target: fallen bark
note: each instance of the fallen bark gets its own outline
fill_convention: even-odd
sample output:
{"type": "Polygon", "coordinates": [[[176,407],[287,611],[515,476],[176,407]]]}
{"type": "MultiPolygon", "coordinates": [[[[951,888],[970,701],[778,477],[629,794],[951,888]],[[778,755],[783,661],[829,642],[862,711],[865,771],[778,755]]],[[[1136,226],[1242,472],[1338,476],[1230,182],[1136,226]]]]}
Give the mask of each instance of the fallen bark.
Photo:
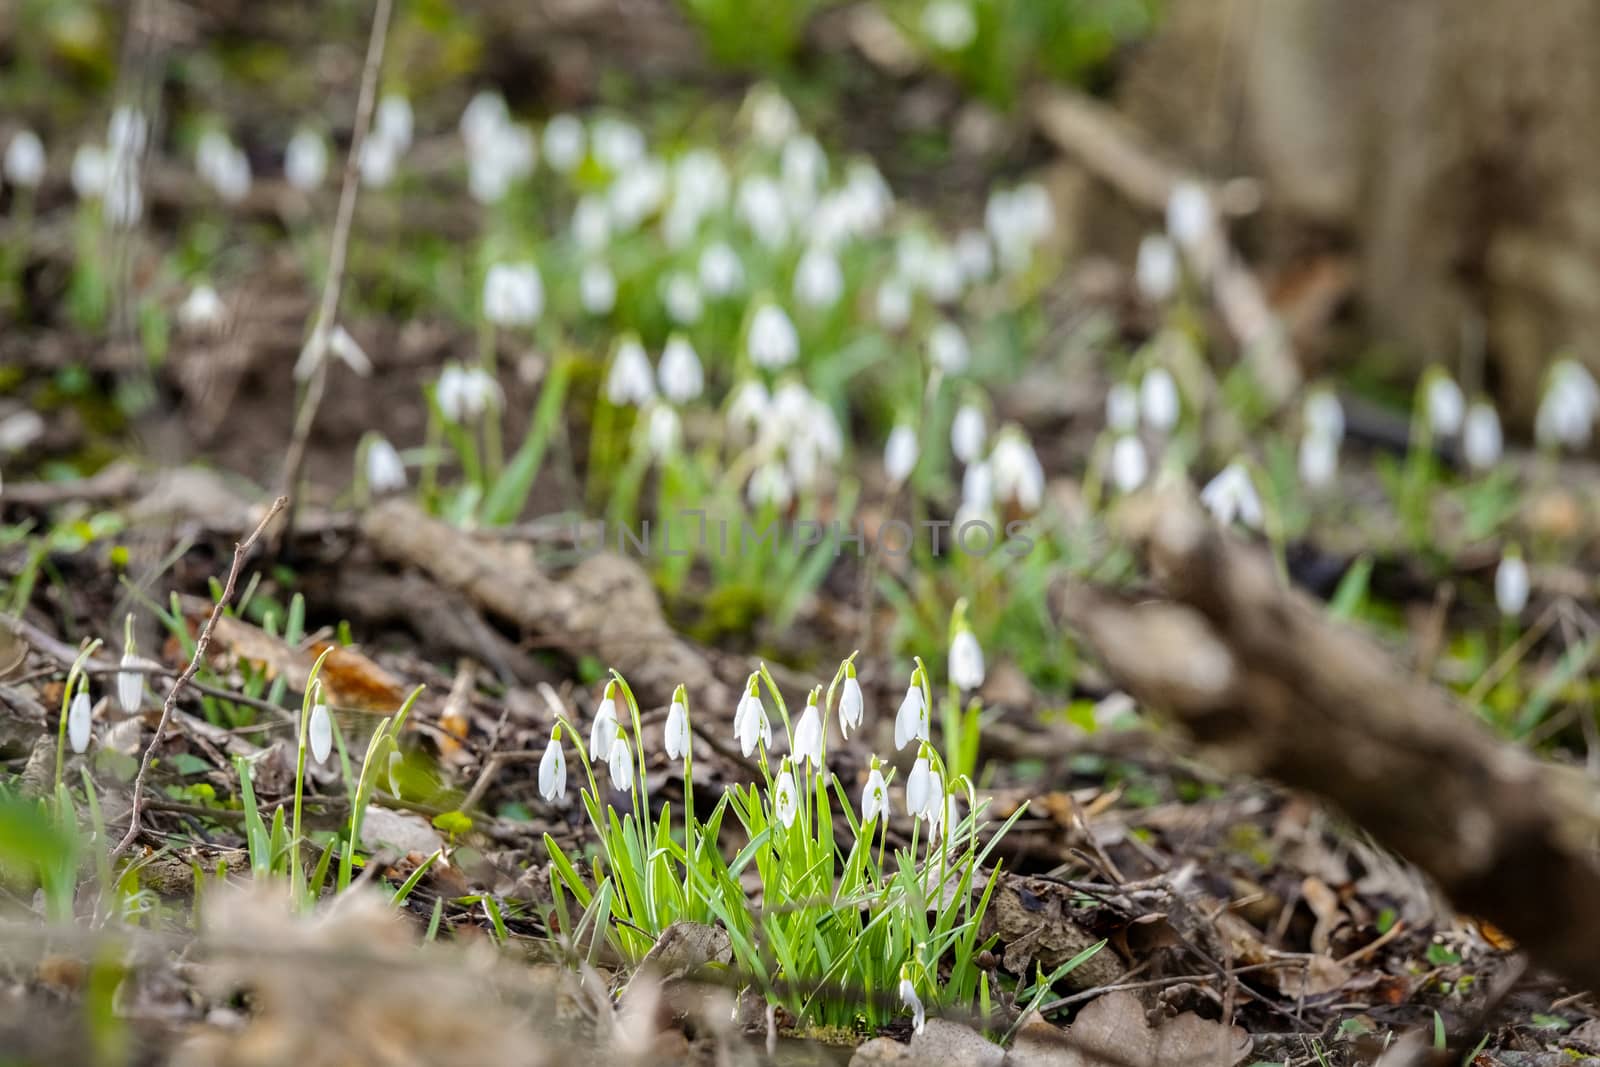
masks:
{"type": "Polygon", "coordinates": [[[1186,491],[1170,491],[1129,502],[1120,518],[1169,600],[1141,602],[1122,594],[1074,582],[1058,590],[1057,604],[1065,620],[1093,646],[1114,678],[1144,703],[1173,715],[1217,763],[1320,794],[1433,877],[1458,908],[1491,920],[1518,939],[1535,960],[1593,992],[1600,986],[1600,872],[1593,851],[1600,820],[1594,784],[1576,771],[1542,763],[1498,738],[1439,689],[1410,675],[1371,638],[1330,620],[1316,601],[1283,585],[1266,555],[1219,531],[1186,491]]]}

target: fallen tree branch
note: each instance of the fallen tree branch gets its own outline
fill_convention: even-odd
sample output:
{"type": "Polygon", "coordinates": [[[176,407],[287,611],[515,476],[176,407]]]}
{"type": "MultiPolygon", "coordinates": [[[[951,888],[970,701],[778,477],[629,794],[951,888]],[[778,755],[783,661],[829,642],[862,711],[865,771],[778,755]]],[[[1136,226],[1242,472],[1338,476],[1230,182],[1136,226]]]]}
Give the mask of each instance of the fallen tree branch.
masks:
{"type": "Polygon", "coordinates": [[[1175,716],[1215,762],[1322,795],[1434,878],[1458,908],[1491,920],[1517,938],[1536,961],[1592,991],[1600,989],[1600,871],[1592,851],[1600,821],[1593,783],[1579,772],[1543,763],[1499,739],[1438,688],[1413,677],[1371,638],[1328,619],[1318,602],[1281,584],[1267,556],[1216,529],[1186,490],[1171,490],[1130,501],[1119,518],[1126,534],[1144,550],[1152,573],[1170,600],[1141,602],[1091,585],[1068,583],[1057,590],[1056,603],[1065,620],[1089,641],[1115,679],[1142,702],[1175,716]]]}

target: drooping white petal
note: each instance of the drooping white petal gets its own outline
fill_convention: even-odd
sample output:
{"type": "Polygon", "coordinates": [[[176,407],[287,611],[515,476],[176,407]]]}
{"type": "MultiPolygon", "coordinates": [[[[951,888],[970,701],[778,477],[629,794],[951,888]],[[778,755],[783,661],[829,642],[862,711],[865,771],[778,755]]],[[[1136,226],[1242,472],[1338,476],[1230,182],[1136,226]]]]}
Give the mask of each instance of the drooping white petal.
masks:
{"type": "Polygon", "coordinates": [[[970,350],[966,337],[955,324],[942,320],[929,329],[928,350],[933,365],[950,374],[960,374],[966,370],[970,362],[970,350]]]}
{"type": "Polygon", "coordinates": [[[793,757],[798,764],[808,760],[813,764],[820,765],[822,761],[822,729],[819,708],[814,704],[808,704],[800,719],[794,735],[793,748],[793,757]]]}
{"type": "Polygon", "coordinates": [[[368,487],[373,494],[380,494],[401,490],[407,486],[407,478],[404,463],[399,453],[388,440],[380,436],[373,439],[366,453],[366,472],[368,487]]]}
{"type": "Polygon", "coordinates": [[[87,686],[76,691],[69,705],[67,728],[69,745],[74,753],[81,754],[86,750],[90,738],[92,721],[92,704],[87,691],[87,686]]]}
{"type": "Polygon", "coordinates": [[[1177,424],[1181,411],[1181,401],[1175,380],[1165,368],[1158,366],[1147,372],[1140,383],[1140,404],[1145,424],[1158,433],[1169,433],[1177,424]]]}
{"type": "Polygon", "coordinates": [[[882,772],[877,766],[872,766],[861,795],[861,817],[863,822],[871,822],[880,817],[887,817],[890,810],[887,788],[882,772]]]}
{"type": "Polygon", "coordinates": [[[669,759],[682,759],[690,752],[691,738],[686,705],[681,700],[674,700],[671,705],[664,731],[664,748],[669,759]]]}
{"type": "Polygon", "coordinates": [[[1026,511],[1036,511],[1042,503],[1044,487],[1044,472],[1037,455],[1023,432],[1015,425],[1003,430],[997,437],[988,461],[993,480],[992,486],[995,499],[1006,502],[1013,502],[1026,511]]]}
{"type": "Polygon", "coordinates": [[[628,785],[632,776],[633,766],[631,748],[627,734],[619,725],[615,730],[606,757],[611,778],[614,786],[620,788],[628,785]]]}
{"type": "Polygon", "coordinates": [[[601,702],[597,709],[591,728],[589,747],[591,760],[603,760],[607,758],[617,731],[616,705],[613,697],[607,696],[601,702]]]}
{"type": "Polygon", "coordinates": [[[311,755],[319,765],[326,761],[332,750],[332,725],[330,713],[326,704],[319,701],[312,707],[308,727],[308,742],[311,755]]]}
{"type": "Polygon", "coordinates": [[[1121,493],[1131,493],[1143,485],[1148,475],[1148,460],[1142,443],[1137,435],[1130,433],[1117,437],[1112,446],[1109,465],[1112,482],[1121,493]]]}
{"type": "Polygon", "coordinates": [[[926,1023],[925,1009],[923,1003],[916,993],[914,986],[909,978],[902,976],[899,985],[899,994],[904,1005],[912,1011],[914,1032],[920,1034],[924,1032],[926,1023]]]}
{"type": "Polygon", "coordinates": [[[119,706],[125,714],[132,715],[138,711],[142,702],[143,676],[139,670],[129,670],[140,666],[139,660],[131,650],[123,653],[120,666],[124,669],[117,674],[116,687],[119,706]]]}
{"type": "Polygon", "coordinates": [[[931,795],[933,774],[929,760],[924,756],[919,755],[915,761],[906,783],[905,792],[907,813],[913,816],[922,815],[928,810],[931,795]]]}
{"type": "Polygon", "coordinates": [[[1482,471],[1493,467],[1500,461],[1503,450],[1503,437],[1500,421],[1494,405],[1484,399],[1473,403],[1467,412],[1462,433],[1462,450],[1465,459],[1474,470],[1482,471]]]}
{"type": "Polygon", "coordinates": [[[329,155],[326,141],[318,133],[306,128],[300,128],[291,138],[286,148],[284,167],[285,176],[291,186],[303,192],[309,192],[320,187],[326,179],[329,155]]]}
{"type": "Polygon", "coordinates": [[[1301,440],[1298,458],[1298,468],[1301,480],[1306,488],[1316,490],[1325,488],[1332,484],[1337,473],[1339,446],[1338,439],[1310,430],[1301,440]]]}
{"type": "Polygon", "coordinates": [[[1461,428],[1465,412],[1465,398],[1458,384],[1442,371],[1431,376],[1426,387],[1425,406],[1429,424],[1435,434],[1443,437],[1454,436],[1461,428]]]}
{"type": "Polygon", "coordinates": [[[914,740],[928,740],[928,728],[927,711],[922,690],[918,684],[911,684],[908,688],[896,715],[895,728],[895,748],[899,751],[914,740]]]}
{"type": "Polygon", "coordinates": [[[1526,563],[1518,551],[1510,550],[1503,557],[1496,570],[1494,585],[1497,606],[1503,615],[1514,617],[1520,615],[1527,605],[1531,588],[1530,574],[1526,563]]]}
{"type": "Polygon", "coordinates": [[[1142,239],[1137,252],[1135,271],[1135,283],[1141,298],[1152,304],[1162,304],[1176,292],[1179,279],[1179,264],[1177,251],[1171,240],[1161,234],[1149,234],[1142,239]]]}
{"type": "Polygon", "coordinates": [[[539,765],[539,788],[542,798],[548,802],[553,802],[566,794],[566,766],[561,743],[552,737],[548,743],[539,765]]]}
{"type": "Polygon", "coordinates": [[[1206,485],[1200,494],[1200,502],[1208,509],[1219,524],[1226,526],[1237,520],[1252,529],[1261,530],[1264,518],[1261,502],[1247,469],[1237,461],[1230,464],[1206,485]]]}
{"type": "Polygon", "coordinates": [[[902,423],[896,426],[890,434],[885,446],[884,461],[885,473],[891,486],[897,487],[905,482],[916,466],[919,448],[915,431],[911,426],[902,423]]]}
{"type": "Polygon", "coordinates": [[[962,691],[974,690],[982,686],[985,676],[985,665],[983,651],[975,635],[968,629],[963,628],[953,637],[949,651],[949,673],[951,681],[962,691]]]}
{"type": "Polygon", "coordinates": [[[675,403],[683,404],[697,398],[703,392],[704,378],[701,362],[693,347],[685,337],[676,334],[669,338],[664,348],[658,370],[658,376],[662,393],[675,403]]]}
{"type": "Polygon", "coordinates": [[[749,356],[755,365],[771,369],[781,368],[794,362],[799,353],[798,335],[792,322],[784,311],[776,305],[768,303],[757,309],[751,319],[746,343],[749,356]]]}
{"type": "Polygon", "coordinates": [[[952,453],[963,463],[970,464],[979,458],[985,444],[986,430],[984,415],[978,407],[972,404],[964,404],[957,411],[952,421],[951,434],[952,453]]]}
{"type": "Polygon", "coordinates": [[[864,700],[861,686],[854,675],[847,675],[843,684],[839,708],[841,734],[848,739],[851,730],[859,728],[864,718],[864,700]]]}
{"type": "Polygon", "coordinates": [[[606,384],[607,399],[614,405],[642,405],[655,397],[654,374],[644,347],[636,337],[627,336],[619,344],[606,384]]]}
{"type": "Polygon", "coordinates": [[[795,781],[786,761],[773,786],[773,805],[775,817],[786,828],[793,826],[798,810],[798,796],[795,781]]]}
{"type": "Polygon", "coordinates": [[[14,134],[7,146],[3,163],[3,170],[6,180],[16,186],[29,189],[36,188],[43,179],[46,165],[46,156],[42,141],[31,129],[23,128],[14,134]]]}

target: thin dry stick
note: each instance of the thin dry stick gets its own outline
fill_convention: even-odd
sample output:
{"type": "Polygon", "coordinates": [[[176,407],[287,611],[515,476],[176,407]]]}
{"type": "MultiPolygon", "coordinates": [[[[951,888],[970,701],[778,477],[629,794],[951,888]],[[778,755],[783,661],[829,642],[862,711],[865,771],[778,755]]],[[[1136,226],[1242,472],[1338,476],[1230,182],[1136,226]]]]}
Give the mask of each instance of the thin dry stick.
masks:
{"type": "Polygon", "coordinates": [[[208,650],[212,632],[226,605],[232,598],[245,559],[270,522],[289,503],[284,496],[279,496],[247,537],[236,544],[233,560],[221,595],[214,605],[197,638],[194,653],[188,665],[173,683],[163,702],[162,711],[154,736],[145,751],[133,785],[129,829],[110,854],[113,859],[125,852],[136,838],[140,828],[142,799],[144,784],[156,750],[172,716],[179,696],[195,674],[208,650]]]}
{"type": "Polygon", "coordinates": [[[327,373],[327,337],[335,325],[346,267],[347,252],[359,185],[359,164],[374,110],[378,76],[381,69],[393,0],[376,0],[375,11],[365,60],[350,148],[345,161],[340,198],[332,236],[328,268],[317,314],[308,345],[320,344],[324,350],[316,355],[312,376],[298,410],[286,455],[279,492],[291,501],[289,513],[277,544],[283,543],[292,532],[298,507],[298,490],[310,434],[325,392],[327,373]]]}

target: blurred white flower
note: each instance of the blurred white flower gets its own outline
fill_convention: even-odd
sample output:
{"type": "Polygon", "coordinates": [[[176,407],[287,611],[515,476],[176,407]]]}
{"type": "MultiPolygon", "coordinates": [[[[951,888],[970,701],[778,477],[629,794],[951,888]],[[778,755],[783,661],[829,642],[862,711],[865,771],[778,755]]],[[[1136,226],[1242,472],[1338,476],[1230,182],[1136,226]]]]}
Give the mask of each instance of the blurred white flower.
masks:
{"type": "Polygon", "coordinates": [[[1200,494],[1200,501],[1209,510],[1216,521],[1224,526],[1231,525],[1236,519],[1251,529],[1261,530],[1264,518],[1261,502],[1247,469],[1242,463],[1235,461],[1227,466],[1206,485],[1200,494]]]}
{"type": "Polygon", "coordinates": [[[898,751],[913,741],[926,741],[929,737],[928,711],[921,685],[914,679],[910,685],[897,711],[895,723],[895,746],[898,751]]]}
{"type": "MultiPolygon", "coordinates": [[[[971,517],[981,518],[987,516],[992,510],[994,499],[994,480],[991,466],[988,461],[978,461],[969,464],[963,475],[962,484],[962,506],[969,512],[971,517]]],[[[954,524],[959,530],[960,522],[954,524]]]]}
{"type": "Polygon", "coordinates": [[[323,137],[311,129],[302,127],[291,138],[286,148],[284,165],[285,177],[291,186],[303,192],[309,192],[321,187],[326,178],[329,161],[328,147],[323,137]]]}
{"type": "Polygon", "coordinates": [[[985,663],[982,648],[970,629],[961,627],[953,638],[949,650],[949,675],[951,682],[963,691],[972,691],[982,686],[985,676],[985,663]]]}
{"type": "Polygon", "coordinates": [[[571,223],[574,241],[582,251],[593,254],[603,251],[611,240],[611,223],[609,213],[604,201],[592,195],[586,195],[579,198],[574,208],[571,223]]]}
{"type": "Polygon", "coordinates": [[[782,765],[782,769],[774,782],[772,803],[775,818],[786,828],[791,827],[796,819],[798,808],[797,800],[798,796],[795,782],[787,758],[782,765]]]}
{"type": "Polygon", "coordinates": [[[178,309],[176,316],[180,327],[190,332],[204,332],[221,326],[226,320],[226,308],[216,290],[209,284],[203,282],[194,286],[178,309]]]}
{"type": "Polygon", "coordinates": [[[921,1034],[925,1031],[926,1017],[924,1006],[916,992],[913,984],[903,967],[898,990],[903,1004],[913,1012],[914,1033],[921,1034]]]}
{"type": "Polygon", "coordinates": [[[875,310],[878,323],[887,330],[896,331],[903,330],[910,320],[912,311],[912,294],[908,285],[898,276],[889,276],[878,286],[875,299],[875,310]]]}
{"type": "Polygon", "coordinates": [[[667,341],[663,351],[658,370],[658,375],[661,391],[669,400],[682,405],[700,396],[703,390],[704,380],[701,362],[690,342],[680,334],[674,334],[667,341]]]}
{"type": "Polygon", "coordinates": [[[820,711],[816,703],[816,696],[813,692],[795,730],[793,745],[793,757],[798,765],[808,761],[814,765],[821,766],[823,755],[823,737],[820,711]]]}
{"type": "Polygon", "coordinates": [[[1139,415],[1139,396],[1134,387],[1124,382],[1119,382],[1112,385],[1108,391],[1106,401],[1106,427],[1114,433],[1130,433],[1136,428],[1139,415]]]}
{"type": "Polygon", "coordinates": [[[664,749],[669,759],[682,760],[690,754],[692,741],[686,704],[682,700],[675,697],[671,704],[663,735],[664,749]]]}
{"type": "Polygon", "coordinates": [[[769,147],[777,147],[797,132],[799,125],[798,119],[790,103],[778,89],[768,84],[758,84],[749,91],[744,107],[748,114],[752,133],[757,141],[769,147]]]}
{"type": "Polygon", "coordinates": [[[629,122],[610,116],[604,116],[595,120],[590,129],[590,143],[596,160],[614,174],[622,173],[643,159],[647,151],[647,143],[643,134],[638,127],[629,122]]]}
{"type": "Polygon", "coordinates": [[[871,768],[861,796],[861,819],[863,824],[873,822],[880,818],[886,818],[890,813],[889,797],[883,775],[879,767],[877,758],[873,757],[871,768]]]}
{"type": "Polygon", "coordinates": [[[838,261],[830,251],[813,246],[803,254],[796,268],[793,285],[795,298],[800,305],[815,309],[827,309],[835,305],[843,294],[844,278],[838,261]]]}
{"type": "Polygon", "coordinates": [[[790,222],[783,191],[776,181],[764,174],[750,174],[740,181],[736,197],[736,214],[741,223],[750,231],[763,246],[770,250],[777,250],[788,242],[790,230],[790,222]]]}
{"type": "Polygon", "coordinates": [[[696,282],[690,274],[675,270],[663,277],[660,284],[663,303],[672,322],[681,326],[692,326],[699,321],[703,313],[704,302],[696,282]]]}
{"type": "Polygon", "coordinates": [[[994,255],[988,235],[982,229],[965,229],[957,236],[954,247],[956,259],[966,282],[970,284],[985,281],[994,273],[994,255]]]}
{"type": "Polygon", "coordinates": [[[135,157],[143,152],[147,142],[149,123],[142,109],[126,104],[119,104],[113,110],[108,122],[107,135],[107,146],[111,154],[124,158],[135,157]]]}
{"type": "Polygon", "coordinates": [[[610,270],[605,264],[598,262],[589,262],[583,266],[579,280],[580,300],[585,312],[596,316],[608,314],[614,309],[616,297],[616,282],[610,270]]]}
{"type": "Polygon", "coordinates": [[[384,188],[392,182],[398,167],[400,151],[393,142],[378,136],[370,136],[363,143],[359,164],[360,175],[364,185],[374,188],[384,188]]]}
{"type": "Polygon", "coordinates": [[[408,483],[404,463],[399,453],[387,439],[381,436],[375,436],[369,445],[366,454],[366,477],[369,490],[374,494],[381,494],[404,489],[408,483]]]}
{"type": "Polygon", "coordinates": [[[485,277],[482,299],[482,309],[486,320],[493,325],[504,327],[525,327],[533,325],[543,311],[544,295],[542,279],[536,265],[531,262],[512,263],[497,263],[490,266],[485,277]]]}
{"type": "Polygon", "coordinates": [[[1540,444],[1546,447],[1586,448],[1590,440],[1594,419],[1600,411],[1600,387],[1586,367],[1572,359],[1561,359],[1551,367],[1535,421],[1535,435],[1540,444]]]}
{"type": "Polygon", "coordinates": [[[1142,239],[1138,248],[1135,271],[1135,284],[1142,298],[1152,304],[1160,304],[1170,299],[1177,289],[1179,278],[1179,264],[1176,248],[1168,238],[1159,234],[1148,234],[1142,239]]]}
{"type": "Polygon", "coordinates": [[[1307,433],[1326,437],[1336,444],[1342,441],[1345,431],[1345,419],[1342,405],[1336,393],[1331,388],[1320,388],[1312,391],[1306,397],[1303,413],[1307,433]]]}
{"type": "Polygon", "coordinates": [[[892,430],[885,445],[884,462],[885,473],[891,487],[898,487],[906,481],[914,469],[918,458],[919,447],[915,430],[908,424],[900,423],[892,430]]]}
{"type": "Polygon", "coordinates": [[[1525,608],[1529,599],[1531,583],[1528,567],[1517,546],[1508,546],[1496,570],[1494,585],[1497,606],[1503,615],[1513,617],[1520,615],[1525,608]]]}
{"type": "Polygon", "coordinates": [[[105,219],[115,227],[128,228],[137,224],[142,217],[143,198],[137,163],[130,157],[113,157],[110,171],[107,175],[102,204],[105,219]]]}
{"type": "Polygon", "coordinates": [[[1503,437],[1500,421],[1494,405],[1486,400],[1478,400],[1471,405],[1465,417],[1462,434],[1462,448],[1464,456],[1470,467],[1477,471],[1487,470],[1499,462],[1503,449],[1503,437]]]}
{"type": "Polygon", "coordinates": [[[250,165],[247,157],[223,131],[213,129],[207,131],[201,136],[196,149],[196,169],[199,175],[225,202],[236,203],[248,195],[252,178],[250,165]]]}
{"type": "Polygon", "coordinates": [[[1331,485],[1336,477],[1339,453],[1339,439],[1309,427],[1301,440],[1298,456],[1298,470],[1302,482],[1308,489],[1319,490],[1331,485]]]}
{"type": "Polygon", "coordinates": [[[976,38],[978,30],[977,20],[970,6],[963,0],[931,0],[923,7],[920,23],[922,33],[937,47],[948,52],[961,52],[971,45],[976,38]]]}
{"type": "Polygon", "coordinates": [[[545,158],[550,167],[558,173],[567,174],[574,170],[583,160],[586,150],[586,132],[581,120],[569,114],[562,113],[551,117],[543,131],[543,146],[545,158]]]}
{"type": "Polygon", "coordinates": [[[567,786],[566,777],[566,766],[562,746],[556,736],[552,735],[539,764],[538,781],[541,796],[547,802],[553,802],[565,795],[567,786]]]}
{"type": "Polygon", "coordinates": [[[1166,230],[1173,241],[1187,253],[1200,259],[1203,264],[1220,231],[1217,215],[1210,195],[1202,185],[1192,181],[1180,181],[1172,190],[1166,206],[1166,230]]]}
{"type": "Polygon", "coordinates": [[[797,222],[803,223],[808,219],[816,204],[818,193],[827,176],[828,164],[826,155],[816,140],[808,134],[796,134],[784,143],[780,158],[780,174],[789,214],[797,222]]]}
{"type": "Polygon", "coordinates": [[[69,744],[74,753],[81,754],[86,750],[90,739],[92,720],[92,705],[85,681],[74,695],[69,705],[67,728],[69,744]]]}
{"type": "Polygon", "coordinates": [[[766,303],[758,307],[751,318],[746,343],[748,355],[756,366],[771,369],[781,368],[795,362],[799,353],[799,339],[793,323],[783,309],[772,303],[766,303]]]}
{"type": "Polygon", "coordinates": [[[1016,272],[1028,266],[1036,249],[1050,233],[1054,226],[1054,212],[1048,193],[1038,183],[1026,183],[1010,190],[998,189],[991,192],[985,208],[985,227],[995,246],[1001,265],[1009,272],[1016,272]]]}
{"type": "Polygon", "coordinates": [[[618,231],[632,230],[658,211],[665,200],[668,184],[667,170],[660,160],[645,158],[635,162],[619,173],[608,192],[608,204],[613,224],[618,231]]]}
{"type": "Polygon", "coordinates": [[[677,412],[668,403],[657,403],[650,404],[645,425],[645,436],[646,446],[651,456],[658,461],[664,459],[676,451],[681,434],[681,424],[677,412]]]}
{"type": "Polygon", "coordinates": [[[390,143],[398,155],[408,149],[412,143],[414,127],[414,117],[411,105],[407,97],[394,93],[388,93],[379,100],[375,114],[372,132],[374,136],[390,143]]]}
{"type": "Polygon", "coordinates": [[[632,404],[642,406],[655,397],[654,375],[647,353],[637,337],[631,334],[621,338],[606,383],[606,395],[610,403],[619,406],[632,404]]]}
{"type": "Polygon", "coordinates": [[[44,176],[46,165],[46,154],[41,140],[31,129],[23,128],[14,134],[7,146],[3,162],[4,177],[15,186],[32,189],[40,184],[44,176]]]}
{"type": "Polygon", "coordinates": [[[1112,483],[1121,493],[1131,493],[1143,485],[1148,475],[1148,461],[1144,447],[1137,435],[1129,433],[1118,436],[1112,446],[1109,465],[1112,483]]]}
{"type": "Polygon", "coordinates": [[[107,184],[109,169],[109,160],[104,148],[95,144],[83,144],[76,151],[71,165],[70,178],[75,194],[82,199],[100,198],[104,193],[107,184]]]}
{"type": "Polygon", "coordinates": [[[726,242],[717,241],[710,244],[702,251],[698,264],[698,275],[705,294],[715,299],[734,295],[743,289],[745,282],[744,267],[737,253],[726,242]]]}
{"type": "Polygon", "coordinates": [[[982,452],[986,437],[986,422],[982,412],[975,404],[965,403],[957,410],[952,421],[951,436],[952,452],[958,460],[965,464],[971,464],[982,452]]]}
{"type": "Polygon", "coordinates": [[[455,424],[476,420],[492,408],[498,408],[503,399],[498,382],[482,367],[463,368],[453,362],[443,368],[436,389],[436,401],[443,417],[455,424]]]}
{"type": "Polygon", "coordinates": [[[716,154],[708,149],[698,148],[686,152],[675,161],[672,172],[672,196],[665,220],[665,236],[670,247],[680,247],[693,238],[701,223],[708,216],[725,208],[728,202],[730,182],[725,166],[716,154]]]}
{"type": "Polygon", "coordinates": [[[728,422],[731,428],[740,434],[760,429],[768,420],[771,401],[767,389],[758,379],[747,379],[732,392],[727,413],[728,422]]]}
{"type": "Polygon", "coordinates": [[[626,730],[618,723],[606,756],[610,776],[614,788],[630,788],[633,770],[632,754],[629,740],[626,730]]]}
{"type": "Polygon", "coordinates": [[[970,350],[966,337],[959,327],[947,320],[940,319],[929,331],[928,350],[933,365],[949,374],[960,374],[966,370],[970,361],[970,350]]]}
{"type": "Polygon", "coordinates": [[[463,111],[458,123],[459,132],[470,151],[487,142],[498,129],[510,121],[510,113],[504,97],[497,91],[487,89],[476,92],[463,111]]]}
{"type": "Polygon", "coordinates": [[[372,374],[373,366],[370,359],[364,350],[342,324],[336,324],[328,335],[327,344],[328,352],[343,362],[360,377],[368,377],[372,374]]]}
{"type": "Polygon", "coordinates": [[[503,199],[513,183],[530,176],[537,162],[537,149],[533,134],[527,127],[503,121],[468,145],[468,185],[470,194],[478,203],[489,204],[496,203],[503,199]]]}
{"type": "Polygon", "coordinates": [[[1465,412],[1465,400],[1462,391],[1455,381],[1440,369],[1427,375],[1424,402],[1429,424],[1434,434],[1443,437],[1455,436],[1461,429],[1465,412]]]}
{"type": "Polygon", "coordinates": [[[608,682],[602,700],[598,706],[591,727],[589,747],[591,758],[595,760],[605,760],[617,735],[618,723],[615,696],[615,682],[608,682]]]}
{"type": "Polygon", "coordinates": [[[1140,406],[1145,424],[1158,433],[1163,434],[1170,433],[1177,423],[1181,412],[1181,402],[1179,392],[1172,376],[1164,367],[1157,366],[1146,372],[1140,383],[1140,406]]]}
{"type": "Polygon", "coordinates": [[[848,667],[842,688],[839,709],[840,730],[844,738],[848,740],[851,730],[860,728],[864,715],[864,700],[862,690],[852,664],[848,667]]]}
{"type": "Polygon", "coordinates": [[[927,253],[922,259],[915,277],[932,300],[937,303],[952,303],[960,298],[965,282],[963,272],[953,249],[943,242],[936,242],[928,246],[927,253]]]}
{"type": "Polygon", "coordinates": [[[999,500],[1013,502],[1024,511],[1033,512],[1039,508],[1043,500],[1044,474],[1042,466],[1029,440],[1019,427],[1009,425],[998,434],[987,463],[992,473],[994,497],[999,500]]]}
{"type": "Polygon", "coordinates": [[[779,463],[767,462],[758,466],[751,476],[747,488],[747,498],[751,506],[757,508],[768,506],[780,511],[787,509],[793,499],[794,493],[793,481],[787,469],[779,463]]]}

